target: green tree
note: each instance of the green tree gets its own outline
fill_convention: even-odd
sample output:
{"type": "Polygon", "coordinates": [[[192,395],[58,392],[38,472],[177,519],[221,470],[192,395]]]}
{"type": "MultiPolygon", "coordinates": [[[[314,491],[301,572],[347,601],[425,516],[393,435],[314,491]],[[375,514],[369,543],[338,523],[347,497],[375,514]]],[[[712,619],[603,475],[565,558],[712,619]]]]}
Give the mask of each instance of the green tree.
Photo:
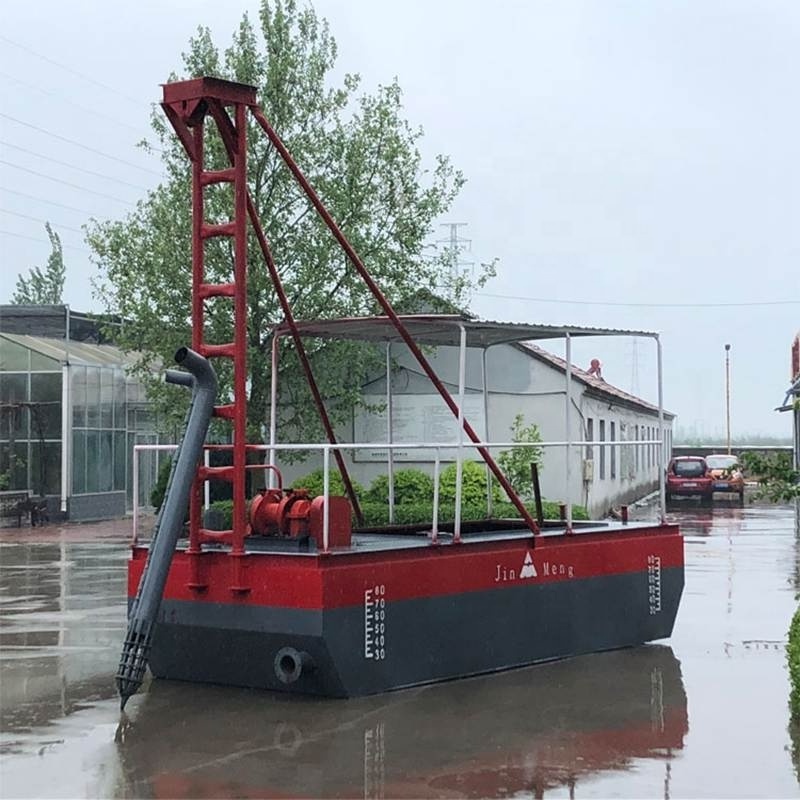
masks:
{"type": "Polygon", "coordinates": [[[800,499],[800,471],[792,469],[792,453],[782,452],[763,454],[755,452],[744,452],[740,458],[749,475],[758,479],[759,485],[755,495],[756,499],[764,499],[774,502],[789,502],[800,499]]]}
{"type": "Polygon", "coordinates": [[[27,278],[19,274],[11,302],[15,304],[26,305],[36,305],[61,304],[65,278],[65,267],[63,257],[63,250],[59,235],[54,231],[48,221],[45,226],[51,245],[51,252],[46,265],[43,269],[36,267],[31,268],[27,278]]]}
{"type": "MultiPolygon", "coordinates": [[[[465,180],[443,155],[428,169],[419,150],[422,132],[403,119],[401,90],[396,81],[378,88],[374,94],[359,93],[359,76],[346,73],[337,84],[332,73],[338,49],[328,26],[311,7],[299,8],[295,0],[263,0],[256,26],[244,15],[229,47],[221,52],[207,28],[200,27],[183,56],[182,78],[209,75],[256,85],[262,109],[390,300],[400,302],[424,287],[463,303],[472,286],[462,278],[447,283],[447,252],[431,259],[423,249],[435,220],[447,210],[465,180]]],[[[127,320],[117,340],[124,349],[140,352],[138,373],[147,381],[155,363],[169,363],[176,348],[190,341],[190,172],[187,158],[167,122],[155,113],[152,122],[167,177],[124,220],[91,222],[87,236],[101,275],[94,285],[107,311],[127,320]]],[[[372,297],[304,197],[259,128],[251,121],[248,128],[250,190],[297,319],[369,314],[378,310],[372,297]]],[[[268,414],[270,328],[283,317],[253,235],[249,239],[248,318],[250,435],[256,437],[268,414]]],[[[309,357],[334,420],[346,420],[359,400],[362,381],[378,361],[373,349],[357,343],[307,340],[309,357]]],[[[281,357],[282,439],[310,440],[322,433],[296,358],[290,353],[281,357]]],[[[206,243],[207,280],[228,280],[232,269],[231,242],[218,239],[206,243]]],[[[208,306],[207,341],[228,341],[232,330],[231,304],[223,300],[208,306]]],[[[231,218],[230,198],[223,187],[210,187],[206,194],[206,217],[217,222],[231,218]]],[[[209,131],[205,147],[210,166],[228,165],[216,131],[209,131]]],[[[230,391],[231,376],[222,360],[217,361],[223,394],[230,391]]],[[[167,389],[151,381],[153,397],[163,396],[167,389]]],[[[490,264],[479,281],[493,272],[490,264]]]]}
{"type": "Polygon", "coordinates": [[[542,441],[538,426],[534,424],[525,427],[524,415],[517,414],[511,426],[512,441],[521,445],[502,452],[498,458],[499,466],[508,478],[512,486],[519,496],[523,498],[530,498],[533,494],[531,471],[531,464],[535,462],[541,470],[543,454],[543,448],[529,445],[542,441]]]}

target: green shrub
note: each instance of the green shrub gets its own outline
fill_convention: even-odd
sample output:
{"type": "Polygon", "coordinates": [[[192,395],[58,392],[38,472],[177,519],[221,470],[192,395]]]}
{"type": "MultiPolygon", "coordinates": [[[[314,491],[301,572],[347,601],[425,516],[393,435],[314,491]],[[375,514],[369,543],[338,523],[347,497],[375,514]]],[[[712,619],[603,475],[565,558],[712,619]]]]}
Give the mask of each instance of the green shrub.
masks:
{"type": "Polygon", "coordinates": [[[159,466],[156,482],[151,490],[150,499],[150,503],[158,513],[163,502],[172,465],[172,456],[168,456],[162,460],[159,466]]]}
{"type": "Polygon", "coordinates": [[[784,452],[761,454],[753,451],[742,453],[741,460],[744,467],[750,475],[758,478],[759,486],[755,494],[755,499],[765,499],[772,502],[789,502],[800,498],[800,471],[793,470],[792,453],[784,452]]]}
{"type": "Polygon", "coordinates": [[[794,616],[789,631],[787,649],[787,655],[791,690],[790,697],[790,705],[792,718],[800,722],[800,606],[794,616]]]}
{"type": "MultiPolygon", "coordinates": [[[[297,489],[302,488],[308,490],[310,496],[314,497],[323,495],[323,470],[320,468],[312,472],[305,476],[301,476],[292,482],[291,487],[297,489]]],[[[346,496],[344,485],[340,474],[336,468],[332,466],[329,473],[329,493],[332,495],[346,496]]],[[[357,497],[361,497],[364,492],[363,487],[351,478],[351,482],[357,497]]]]}
{"type": "MultiPolygon", "coordinates": [[[[462,506],[486,506],[486,467],[483,462],[469,461],[463,461],[462,492],[461,498],[462,506]]],[[[454,503],[456,494],[456,480],[457,464],[453,463],[441,472],[439,481],[440,489],[440,502],[445,503],[454,503]]],[[[502,496],[500,487],[493,483],[492,492],[493,499],[500,501],[502,496]]]]}
{"type": "MultiPolygon", "coordinates": [[[[402,469],[394,472],[394,501],[396,506],[432,502],[434,484],[432,478],[422,470],[416,469],[402,469]]],[[[389,503],[389,480],[387,475],[380,475],[375,478],[365,496],[365,501],[373,503],[389,503]]]]}
{"type": "MultiPolygon", "coordinates": [[[[425,524],[431,523],[433,518],[432,502],[397,506],[394,510],[394,524],[402,525],[425,524]]],[[[384,503],[364,502],[361,507],[366,527],[389,525],[389,512],[388,505],[384,503]]],[[[487,517],[485,500],[482,504],[462,505],[462,521],[477,521],[487,517]]],[[[519,518],[520,514],[512,503],[494,503],[492,517],[497,518],[519,518]]],[[[456,508],[453,503],[443,502],[439,508],[439,523],[453,522],[456,508]]],[[[559,503],[544,501],[543,508],[545,519],[559,519],[559,503]]],[[[586,509],[581,506],[573,506],[573,520],[587,520],[588,516],[586,509]]],[[[534,506],[526,505],[531,515],[535,516],[534,506]]]]}
{"type": "Polygon", "coordinates": [[[209,529],[216,530],[231,530],[233,523],[233,500],[213,501],[209,506],[204,523],[209,529]]]}

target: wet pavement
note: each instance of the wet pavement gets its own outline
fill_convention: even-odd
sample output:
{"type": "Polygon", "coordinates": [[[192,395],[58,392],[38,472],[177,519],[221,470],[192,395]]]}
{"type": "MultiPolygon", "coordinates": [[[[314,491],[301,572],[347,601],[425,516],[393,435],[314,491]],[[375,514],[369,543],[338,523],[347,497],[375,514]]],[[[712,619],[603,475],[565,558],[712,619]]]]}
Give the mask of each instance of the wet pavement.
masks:
{"type": "Polygon", "coordinates": [[[794,508],[720,503],[712,509],[688,501],[669,509],[686,536],[686,587],[674,634],[668,642],[359,700],[318,700],[207,686],[152,682],[129,703],[122,718],[112,682],[125,627],[126,523],[26,529],[0,529],[0,795],[4,797],[161,797],[165,798],[270,797],[797,797],[800,791],[793,755],[800,760],[789,726],[785,640],[800,581],[799,537],[794,508]]]}

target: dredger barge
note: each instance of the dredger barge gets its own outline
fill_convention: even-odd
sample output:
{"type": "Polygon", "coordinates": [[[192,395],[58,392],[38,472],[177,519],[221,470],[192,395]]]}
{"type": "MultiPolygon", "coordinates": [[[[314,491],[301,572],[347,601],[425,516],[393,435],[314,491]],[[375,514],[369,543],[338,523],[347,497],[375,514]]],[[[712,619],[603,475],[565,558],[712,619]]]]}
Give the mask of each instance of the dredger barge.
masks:
{"type": "MultiPolygon", "coordinates": [[[[192,388],[192,401],[163,504],[149,543],[135,540],[129,568],[129,626],[116,679],[123,704],[140,686],[148,665],[154,677],[216,683],[338,697],[359,696],[588,653],[632,646],[671,636],[683,586],[683,540],[677,527],[664,519],[664,469],[660,471],[661,514],[659,523],[573,522],[568,501],[562,521],[534,519],[490,454],[508,444],[483,442],[463,414],[466,347],[552,337],[566,338],[566,441],[559,443],[569,453],[581,444],[569,441],[571,393],[570,344],[572,337],[632,333],[584,328],[473,323],[456,316],[400,316],[394,311],[258,107],[254,87],[204,77],[165,85],[162,106],[190,158],[193,179],[192,344],[178,351],[176,361],[185,371],[168,371],[167,380],[192,388]],[[424,524],[365,528],[342,453],[365,445],[338,442],[304,349],[305,336],[357,338],[406,346],[453,415],[456,491],[454,520],[439,522],[438,473],[440,444],[402,444],[436,450],[432,519],[424,524]],[[247,186],[247,118],[262,129],[380,306],[381,317],[305,322],[295,320],[247,186]],[[272,337],[291,336],[329,441],[323,444],[280,444],[277,439],[277,345],[273,346],[270,443],[266,446],[247,443],[247,227],[254,232],[285,318],[272,337]],[[519,519],[496,519],[491,516],[491,496],[486,520],[461,521],[462,463],[478,454],[519,514],[519,519]],[[325,480],[321,497],[282,488],[277,454],[293,448],[319,451],[325,480]],[[230,531],[203,527],[203,490],[209,481],[226,481],[232,485],[233,517],[230,531]],[[212,237],[230,237],[234,255],[233,278],[224,284],[207,281],[203,244],[212,237]],[[454,398],[432,368],[421,347],[455,344],[460,354],[458,395],[454,398]],[[202,454],[211,417],[227,420],[232,427],[229,466],[207,466],[202,454]],[[231,301],[235,321],[231,342],[211,343],[205,339],[206,300],[231,301]],[[204,218],[203,190],[215,184],[230,184],[234,197],[232,221],[210,224],[204,218]],[[207,170],[203,154],[205,125],[214,122],[231,164],[224,170],[207,170]],[[214,359],[228,359],[233,365],[233,401],[218,405],[214,359]],[[268,486],[251,499],[246,496],[248,470],[268,474],[268,486]],[[347,497],[330,496],[332,468],[339,468],[347,497]],[[181,541],[187,505],[189,509],[188,539],[181,541]]],[[[646,443],[661,447],[663,432],[659,343],[659,438],[646,443]]],[[[391,486],[393,444],[389,434],[386,448],[391,486]]],[[[566,457],[567,487],[572,458],[566,457]]]]}

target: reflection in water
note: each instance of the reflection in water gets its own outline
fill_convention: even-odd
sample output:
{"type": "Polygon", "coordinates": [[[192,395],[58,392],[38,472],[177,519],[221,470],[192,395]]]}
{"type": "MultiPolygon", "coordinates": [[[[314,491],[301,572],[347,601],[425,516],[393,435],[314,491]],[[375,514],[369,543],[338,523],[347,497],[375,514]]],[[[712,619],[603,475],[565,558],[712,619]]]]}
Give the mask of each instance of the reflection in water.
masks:
{"type": "MultiPolygon", "coordinates": [[[[367,798],[427,796],[503,797],[525,792],[541,798],[548,789],[567,786],[573,796],[583,781],[600,772],[629,769],[636,758],[670,760],[681,747],[688,728],[687,706],[679,662],[669,647],[650,646],[596,655],[484,677],[345,702],[156,681],[118,732],[117,740],[124,776],[122,795],[166,797],[359,796],[367,798]]],[[[668,793],[669,770],[665,771],[664,792],[668,793]]]]}
{"type": "Polygon", "coordinates": [[[2,614],[0,619],[0,725],[3,733],[0,750],[15,750],[20,734],[70,714],[92,702],[113,695],[114,653],[125,617],[125,561],[128,553],[118,545],[99,545],[92,543],[69,543],[63,540],[55,543],[25,544],[1,544],[0,595],[2,614]]]}

